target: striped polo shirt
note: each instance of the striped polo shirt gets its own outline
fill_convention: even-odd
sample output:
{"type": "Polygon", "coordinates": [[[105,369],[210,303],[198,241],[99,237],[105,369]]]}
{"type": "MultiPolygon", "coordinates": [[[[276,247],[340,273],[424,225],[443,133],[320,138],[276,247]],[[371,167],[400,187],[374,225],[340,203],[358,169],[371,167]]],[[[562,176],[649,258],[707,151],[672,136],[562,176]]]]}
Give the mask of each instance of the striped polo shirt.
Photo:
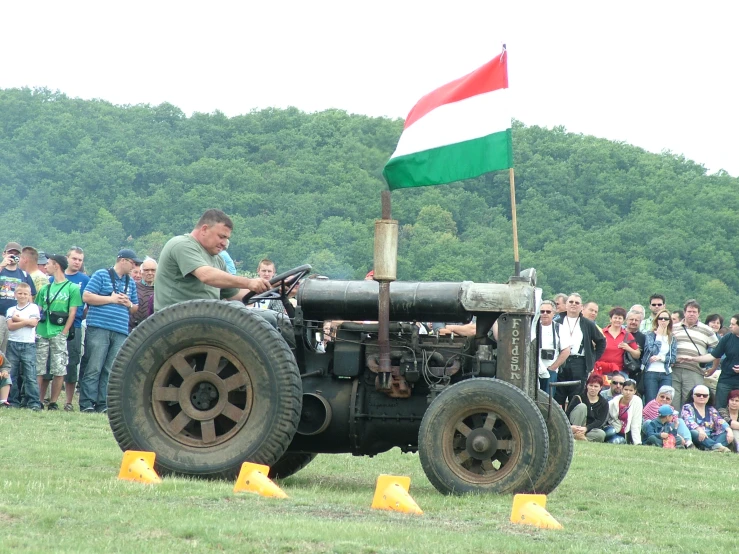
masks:
{"type": "MultiPolygon", "coordinates": [[[[709,347],[715,347],[718,343],[718,339],[714,331],[708,326],[700,322],[693,326],[687,326],[683,321],[673,327],[673,333],[677,343],[677,353],[678,359],[683,356],[701,356],[706,354],[709,347]]],[[[672,368],[682,369],[692,371],[701,374],[705,373],[697,362],[676,362],[672,368]]]]}
{"type": "MultiPolygon", "coordinates": [[[[129,331],[129,308],[119,304],[106,304],[100,306],[88,305],[87,322],[87,327],[96,327],[128,335],[129,331]]],[[[103,296],[110,296],[114,290],[108,269],[100,269],[93,274],[84,291],[103,296]]],[[[133,279],[128,276],[128,287],[126,288],[127,276],[120,277],[113,271],[115,279],[115,290],[120,293],[125,292],[133,304],[138,304],[137,288],[133,279]]]]}

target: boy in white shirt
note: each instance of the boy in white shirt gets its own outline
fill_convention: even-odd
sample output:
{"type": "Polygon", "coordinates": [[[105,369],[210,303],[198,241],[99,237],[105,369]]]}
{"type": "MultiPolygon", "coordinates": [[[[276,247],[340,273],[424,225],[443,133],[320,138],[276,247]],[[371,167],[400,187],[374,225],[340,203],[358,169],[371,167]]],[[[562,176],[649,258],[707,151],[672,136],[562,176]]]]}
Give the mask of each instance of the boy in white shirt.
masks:
{"type": "Polygon", "coordinates": [[[9,404],[14,407],[25,406],[35,411],[39,411],[43,409],[39,396],[39,390],[36,375],[36,359],[35,328],[39,322],[40,314],[38,306],[31,302],[31,290],[29,284],[21,283],[16,286],[15,295],[17,305],[8,309],[6,315],[9,332],[7,358],[10,365],[10,378],[14,384],[11,388],[8,400],[9,404]],[[24,398],[20,398],[21,386],[24,391],[24,398]]]}

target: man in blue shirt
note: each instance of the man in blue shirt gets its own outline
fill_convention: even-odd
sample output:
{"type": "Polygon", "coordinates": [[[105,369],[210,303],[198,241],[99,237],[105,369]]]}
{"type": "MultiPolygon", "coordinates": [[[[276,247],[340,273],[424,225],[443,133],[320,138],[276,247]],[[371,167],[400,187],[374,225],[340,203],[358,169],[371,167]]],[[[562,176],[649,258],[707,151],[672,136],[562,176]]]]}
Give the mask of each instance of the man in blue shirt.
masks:
{"type": "Polygon", "coordinates": [[[98,270],[91,277],[83,294],[83,300],[88,306],[84,361],[85,371],[80,381],[79,411],[107,413],[107,389],[110,372],[117,353],[128,335],[129,315],[138,310],[138,297],[135,283],[130,276],[131,271],[142,262],[131,249],[123,249],[119,252],[115,265],[111,268],[98,270]]]}

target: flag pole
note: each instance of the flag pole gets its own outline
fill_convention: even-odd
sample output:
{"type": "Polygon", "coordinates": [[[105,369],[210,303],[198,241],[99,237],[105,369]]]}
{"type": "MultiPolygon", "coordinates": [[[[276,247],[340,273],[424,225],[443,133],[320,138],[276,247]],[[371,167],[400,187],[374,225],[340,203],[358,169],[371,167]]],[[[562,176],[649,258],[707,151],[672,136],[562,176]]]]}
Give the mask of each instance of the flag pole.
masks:
{"type": "Polygon", "coordinates": [[[514,169],[512,166],[509,170],[510,191],[513,235],[514,265],[514,276],[519,277],[520,275],[520,266],[518,245],[517,222],[516,207],[515,184],[514,169]]]}

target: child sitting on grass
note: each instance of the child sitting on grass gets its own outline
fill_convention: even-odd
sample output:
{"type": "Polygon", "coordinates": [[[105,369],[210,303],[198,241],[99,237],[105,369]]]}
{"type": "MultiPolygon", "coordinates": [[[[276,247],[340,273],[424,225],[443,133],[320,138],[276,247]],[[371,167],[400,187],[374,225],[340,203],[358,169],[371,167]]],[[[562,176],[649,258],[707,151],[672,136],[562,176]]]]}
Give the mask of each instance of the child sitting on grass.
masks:
{"type": "MultiPolygon", "coordinates": [[[[0,408],[9,407],[8,398],[9,392],[12,384],[9,372],[0,368],[0,408]]],[[[7,362],[3,361],[4,366],[7,362]]]]}
{"type": "Polygon", "coordinates": [[[644,444],[663,447],[665,442],[670,436],[674,437],[674,441],[675,446],[680,447],[684,446],[684,439],[677,432],[677,425],[673,420],[673,411],[671,405],[661,405],[658,411],[658,417],[650,421],[645,425],[645,429],[647,437],[644,444]]]}

